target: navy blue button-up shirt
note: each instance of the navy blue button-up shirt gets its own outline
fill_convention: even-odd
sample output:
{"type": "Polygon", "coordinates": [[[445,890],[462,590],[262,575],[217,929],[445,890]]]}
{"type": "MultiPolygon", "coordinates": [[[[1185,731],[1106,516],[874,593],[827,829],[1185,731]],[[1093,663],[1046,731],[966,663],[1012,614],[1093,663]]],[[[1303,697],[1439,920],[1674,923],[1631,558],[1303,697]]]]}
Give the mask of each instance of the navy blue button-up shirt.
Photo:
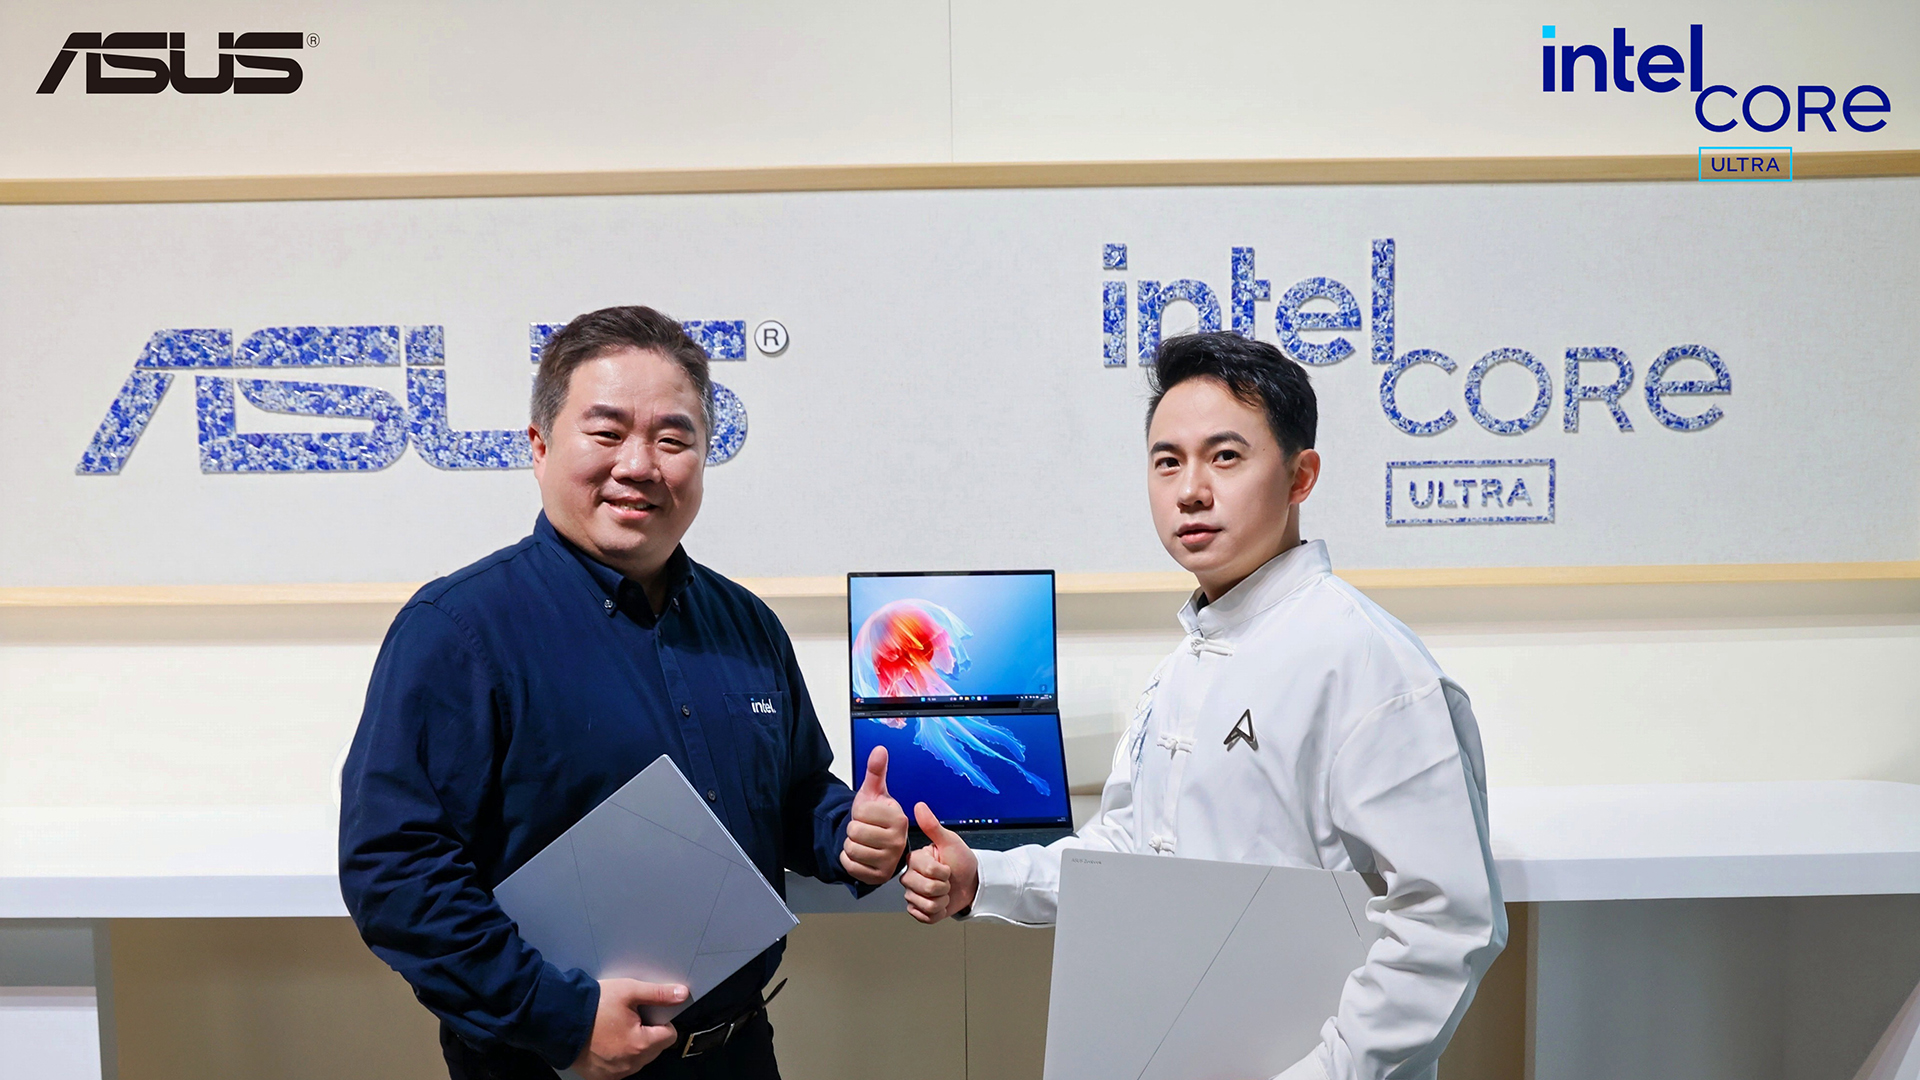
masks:
{"type": "MultiPolygon", "coordinates": [[[[571,1064],[590,1036],[599,994],[597,981],[581,970],[558,971],[525,942],[493,898],[491,889],[661,754],[670,756],[777,890],[785,868],[830,881],[851,882],[839,863],[852,801],[852,791],[827,771],[832,758],[784,628],[759,598],[677,551],[667,566],[669,597],[657,616],[640,587],[568,544],[541,515],[531,536],[419,591],[396,617],[379,653],[343,777],[339,875],[347,907],[368,944],[459,1037],[481,1050],[521,1047],[559,1068],[571,1064]]],[[[780,961],[778,943],[682,1014],[683,1033],[751,1004],[780,961]]]]}

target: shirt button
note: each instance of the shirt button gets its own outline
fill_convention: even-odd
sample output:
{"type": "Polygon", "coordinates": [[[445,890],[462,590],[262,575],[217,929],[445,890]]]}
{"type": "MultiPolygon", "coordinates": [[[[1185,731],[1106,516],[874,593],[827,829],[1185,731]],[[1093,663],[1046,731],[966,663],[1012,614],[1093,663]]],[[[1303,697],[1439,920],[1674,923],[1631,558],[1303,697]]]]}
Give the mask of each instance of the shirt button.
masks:
{"type": "Polygon", "coordinates": [[[611,598],[603,600],[603,609],[609,613],[612,613],[615,608],[615,602],[611,598]]]}
{"type": "Polygon", "coordinates": [[[706,792],[706,796],[709,802],[717,802],[717,794],[715,790],[710,789],[706,792]]]}
{"type": "Polygon", "coordinates": [[[680,710],[683,716],[690,716],[691,712],[690,706],[683,705],[680,710]]]}

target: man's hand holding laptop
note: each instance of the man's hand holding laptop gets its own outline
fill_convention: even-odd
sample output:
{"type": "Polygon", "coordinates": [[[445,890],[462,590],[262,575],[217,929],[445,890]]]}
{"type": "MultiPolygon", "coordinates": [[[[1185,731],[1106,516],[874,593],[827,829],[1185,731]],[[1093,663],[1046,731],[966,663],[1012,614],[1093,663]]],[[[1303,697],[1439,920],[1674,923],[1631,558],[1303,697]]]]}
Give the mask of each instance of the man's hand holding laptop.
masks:
{"type": "Polygon", "coordinates": [[[628,979],[600,979],[600,996],[591,1035],[570,1069],[585,1080],[617,1080],[630,1075],[654,1060],[677,1041],[678,1032],[672,1024],[648,1025],[638,1012],[641,1005],[675,1005],[687,1000],[687,987],[628,979]]]}

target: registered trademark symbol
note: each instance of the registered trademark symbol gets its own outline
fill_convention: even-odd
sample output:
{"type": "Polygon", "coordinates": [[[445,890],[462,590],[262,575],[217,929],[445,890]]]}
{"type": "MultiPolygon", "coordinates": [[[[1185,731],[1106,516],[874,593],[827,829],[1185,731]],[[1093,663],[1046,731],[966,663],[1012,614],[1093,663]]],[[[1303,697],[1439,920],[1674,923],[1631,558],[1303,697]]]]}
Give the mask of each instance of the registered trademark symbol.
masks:
{"type": "Polygon", "coordinates": [[[308,33],[306,43],[308,48],[317,48],[319,40],[317,33],[308,33]]]}
{"type": "Polygon", "coordinates": [[[788,347],[789,335],[787,328],[778,320],[766,320],[757,325],[754,331],[754,342],[758,351],[767,356],[779,355],[788,347]]]}

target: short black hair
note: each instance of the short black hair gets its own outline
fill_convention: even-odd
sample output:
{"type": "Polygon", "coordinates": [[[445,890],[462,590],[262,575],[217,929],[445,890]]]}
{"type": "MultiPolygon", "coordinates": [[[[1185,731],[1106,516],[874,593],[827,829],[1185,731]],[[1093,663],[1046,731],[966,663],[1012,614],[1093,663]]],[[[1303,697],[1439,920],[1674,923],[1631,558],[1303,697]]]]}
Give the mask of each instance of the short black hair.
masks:
{"type": "Polygon", "coordinates": [[[1274,346],[1227,331],[1175,335],[1163,340],[1147,373],[1151,395],[1146,418],[1148,429],[1164,394],[1181,383],[1196,378],[1211,378],[1223,384],[1233,396],[1248,406],[1263,409],[1270,429],[1287,457],[1314,446],[1317,427],[1317,400],[1305,369],[1274,346]]]}
{"type": "Polygon", "coordinates": [[[543,438],[550,437],[552,425],[568,397],[572,371],[585,362],[628,348],[657,352],[681,368],[693,384],[702,401],[702,421],[709,440],[713,428],[711,383],[707,353],[675,320],[648,306],[615,306],[579,315],[553,334],[543,347],[531,397],[530,420],[543,438]]]}

